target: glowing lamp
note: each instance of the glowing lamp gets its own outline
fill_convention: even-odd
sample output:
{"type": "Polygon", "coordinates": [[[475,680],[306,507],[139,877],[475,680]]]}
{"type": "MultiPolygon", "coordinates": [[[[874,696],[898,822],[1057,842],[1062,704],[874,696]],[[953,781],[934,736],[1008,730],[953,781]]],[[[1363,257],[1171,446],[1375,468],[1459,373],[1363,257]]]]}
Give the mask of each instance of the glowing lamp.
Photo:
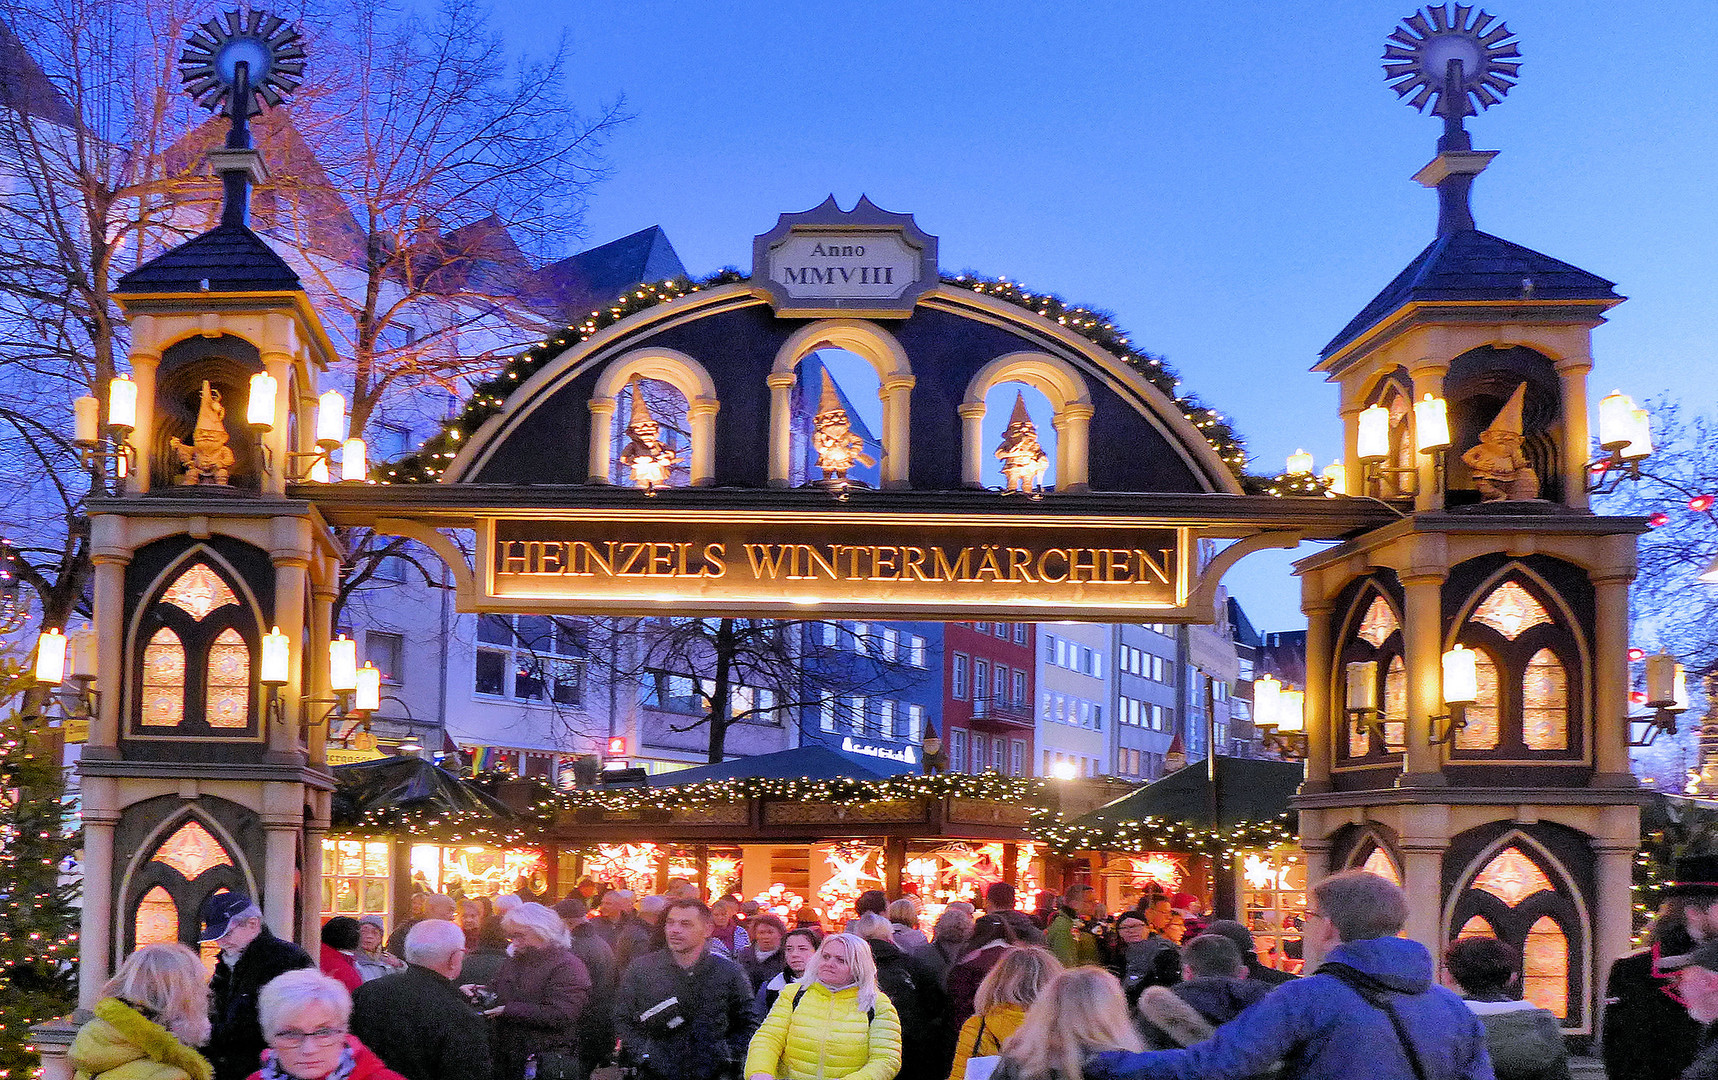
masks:
{"type": "Polygon", "coordinates": [[[1673,684],[1673,702],[1671,709],[1676,712],[1684,712],[1688,710],[1690,704],[1688,696],[1686,674],[1684,667],[1679,662],[1674,669],[1673,684]]]}
{"type": "Polygon", "coordinates": [[[1607,451],[1618,451],[1633,441],[1635,404],[1632,398],[1615,389],[1611,394],[1602,399],[1599,405],[1599,437],[1601,446],[1607,451]]]}
{"type": "Polygon", "coordinates": [[[1652,454],[1653,448],[1650,426],[1650,416],[1645,408],[1636,408],[1631,411],[1630,416],[1629,443],[1620,450],[1620,456],[1627,461],[1636,461],[1644,459],[1652,454]]]}
{"type": "Polygon", "coordinates": [[[108,413],[108,422],[110,426],[128,431],[136,427],[137,386],[127,375],[121,374],[116,376],[109,382],[108,413]]]}
{"type": "Polygon", "coordinates": [[[1310,474],[1314,466],[1314,459],[1312,454],[1302,449],[1298,449],[1295,453],[1288,456],[1287,461],[1287,472],[1292,475],[1310,474]]]}
{"type": "Polygon", "coordinates": [[[1429,453],[1448,447],[1451,441],[1446,401],[1428,393],[1414,405],[1415,419],[1415,439],[1418,452],[1429,453]]]}
{"type": "Polygon", "coordinates": [[[1691,511],[1702,512],[1710,510],[1716,501],[1714,496],[1703,494],[1689,499],[1687,505],[1691,511]]]}
{"type": "Polygon", "coordinates": [[[272,429],[275,421],[276,401],[278,386],[277,381],[266,372],[259,372],[251,375],[247,403],[247,423],[253,428],[263,432],[272,429]]]}
{"type": "Polygon", "coordinates": [[[95,396],[85,394],[74,401],[74,440],[77,445],[85,447],[94,447],[99,440],[99,401],[95,396]]]}
{"type": "Polygon", "coordinates": [[[68,635],[69,655],[69,669],[68,674],[75,678],[94,678],[97,672],[97,637],[92,627],[86,627],[68,635]]]}
{"type": "Polygon", "coordinates": [[[355,672],[355,684],[353,706],[354,711],[371,712],[379,710],[381,698],[381,671],[368,661],[355,672]]]}
{"type": "Polygon", "coordinates": [[[315,483],[330,483],[330,476],[327,459],[318,457],[312,464],[308,474],[309,481],[315,483]]]}
{"type": "Polygon", "coordinates": [[[1646,654],[1644,649],[1637,647],[1631,647],[1627,653],[1627,657],[1630,662],[1638,662],[1646,658],[1646,654]]]}
{"type": "Polygon", "coordinates": [[[1683,694],[1686,695],[1685,679],[1681,666],[1671,654],[1663,650],[1647,658],[1646,665],[1646,706],[1656,709],[1671,709],[1676,705],[1679,680],[1683,683],[1683,694]]]}
{"type": "Polygon", "coordinates": [[[1334,462],[1323,470],[1321,475],[1329,483],[1329,491],[1331,495],[1346,494],[1346,467],[1340,462],[1334,462]]]}
{"type": "Polygon", "coordinates": [[[1304,704],[1304,691],[1296,689],[1285,689],[1280,692],[1276,729],[1281,734],[1296,734],[1305,731],[1304,704]]]}
{"type": "Polygon", "coordinates": [[[35,678],[40,683],[57,686],[64,681],[67,640],[58,628],[49,628],[38,637],[35,670],[35,678]]]}
{"type": "Polygon", "coordinates": [[[1389,412],[1381,405],[1373,405],[1361,411],[1358,418],[1358,456],[1362,462],[1381,462],[1389,456],[1389,412]]]}
{"type": "Polygon", "coordinates": [[[343,634],[329,644],[330,663],[329,678],[330,689],[338,693],[352,692],[356,687],[357,678],[356,649],[356,642],[343,634]]]}
{"type": "Polygon", "coordinates": [[[1254,723],[1257,728],[1273,728],[1277,725],[1281,698],[1281,683],[1273,676],[1267,675],[1254,682],[1253,690],[1254,710],[1254,723]]]}
{"type": "Polygon", "coordinates": [[[363,439],[354,437],[343,441],[341,471],[343,481],[364,481],[367,476],[366,445],[363,439]]]}
{"type": "Polygon", "coordinates": [[[316,438],[318,445],[328,449],[338,446],[345,438],[345,400],[338,391],[330,390],[321,395],[318,402],[316,429],[316,438]]]}
{"type": "Polygon", "coordinates": [[[1477,677],[1477,658],[1474,652],[1459,644],[1442,655],[1443,699],[1446,704],[1470,704],[1478,699],[1477,677]]]}
{"type": "Polygon", "coordinates": [[[1078,767],[1074,762],[1065,760],[1053,764],[1051,770],[1052,778],[1063,780],[1070,780],[1078,777],[1078,767]]]}
{"type": "Polygon", "coordinates": [[[1354,661],[1346,664],[1346,691],[1345,704],[1348,712],[1373,711],[1378,710],[1378,689],[1376,677],[1376,663],[1372,661],[1354,661]]]}
{"type": "Polygon", "coordinates": [[[265,686],[280,686],[287,683],[289,668],[289,639],[276,625],[271,632],[263,635],[259,681],[265,686]]]}

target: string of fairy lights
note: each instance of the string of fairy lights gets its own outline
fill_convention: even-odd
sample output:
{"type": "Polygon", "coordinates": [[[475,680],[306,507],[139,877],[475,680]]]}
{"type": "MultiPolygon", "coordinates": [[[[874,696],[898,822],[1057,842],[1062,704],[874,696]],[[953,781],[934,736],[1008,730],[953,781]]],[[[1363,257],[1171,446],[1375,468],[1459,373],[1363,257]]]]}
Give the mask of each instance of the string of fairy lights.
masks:
{"type": "MultiPolygon", "coordinates": [[[[635,286],[612,303],[527,348],[505,361],[494,376],[474,384],[464,408],[414,453],[377,469],[377,479],[387,483],[424,483],[437,481],[465,442],[489,419],[499,413],[510,395],[555,357],[632,315],[698,292],[747,281],[749,277],[730,267],[696,281],[683,277],[635,286]]],[[[941,279],[944,285],[962,288],[1026,309],[1091,341],[1129,365],[1174,402],[1237,478],[1247,483],[1245,446],[1227,417],[1191,394],[1182,392],[1180,379],[1163,358],[1139,349],[1107,313],[1069,303],[1052,294],[1031,291],[1007,279],[963,274],[941,279]]]]}

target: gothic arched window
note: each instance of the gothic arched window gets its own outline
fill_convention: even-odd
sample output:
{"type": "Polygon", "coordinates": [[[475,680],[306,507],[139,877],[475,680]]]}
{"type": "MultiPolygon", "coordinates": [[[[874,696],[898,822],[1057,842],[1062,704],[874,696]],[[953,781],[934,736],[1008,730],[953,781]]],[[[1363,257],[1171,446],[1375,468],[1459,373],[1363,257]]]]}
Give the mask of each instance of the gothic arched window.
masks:
{"type": "Polygon", "coordinates": [[[1582,748],[1579,650],[1574,631],[1559,617],[1533,581],[1522,575],[1506,577],[1482,596],[1461,627],[1456,639],[1477,654],[1478,698],[1465,709],[1466,726],[1457,736],[1451,751],[1454,760],[1475,759],[1522,760],[1553,756],[1566,759],[1578,757],[1582,748]]]}
{"type": "Polygon", "coordinates": [[[256,734],[257,728],[252,689],[253,646],[258,634],[254,617],[229,581],[211,563],[197,560],[172,579],[145,610],[137,638],[143,643],[137,665],[132,736],[179,738],[256,734]]]}
{"type": "Polygon", "coordinates": [[[1539,854],[1524,843],[1509,843],[1494,852],[1481,864],[1466,887],[1458,893],[1454,911],[1455,938],[1496,937],[1519,949],[1522,956],[1522,994],[1527,1000],[1565,1020],[1571,1019],[1571,1004],[1578,989],[1579,978],[1570,928],[1579,925],[1580,913],[1539,854]]]}
{"type": "MultiPolygon", "coordinates": [[[[1348,761],[1381,760],[1403,751],[1406,742],[1407,686],[1401,625],[1395,609],[1375,585],[1362,592],[1351,610],[1350,621],[1338,671],[1345,681],[1349,673],[1346,665],[1353,662],[1371,663],[1383,737],[1367,729],[1352,715],[1343,726],[1344,735],[1336,749],[1340,759],[1348,761]]],[[[1338,695],[1338,702],[1345,700],[1346,685],[1338,695]]]]}

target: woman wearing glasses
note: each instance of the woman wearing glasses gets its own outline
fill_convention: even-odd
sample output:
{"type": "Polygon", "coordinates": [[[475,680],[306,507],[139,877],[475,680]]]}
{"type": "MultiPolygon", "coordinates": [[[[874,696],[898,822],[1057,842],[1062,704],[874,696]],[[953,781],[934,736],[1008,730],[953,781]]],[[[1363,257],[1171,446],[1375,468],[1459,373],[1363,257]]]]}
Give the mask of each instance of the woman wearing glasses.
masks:
{"type": "Polygon", "coordinates": [[[260,1020],[268,1048],[263,1054],[260,1069],[251,1080],[404,1080],[348,1031],[352,1001],[346,988],[338,981],[313,969],[300,969],[276,977],[262,988],[259,997],[260,1020]]]}

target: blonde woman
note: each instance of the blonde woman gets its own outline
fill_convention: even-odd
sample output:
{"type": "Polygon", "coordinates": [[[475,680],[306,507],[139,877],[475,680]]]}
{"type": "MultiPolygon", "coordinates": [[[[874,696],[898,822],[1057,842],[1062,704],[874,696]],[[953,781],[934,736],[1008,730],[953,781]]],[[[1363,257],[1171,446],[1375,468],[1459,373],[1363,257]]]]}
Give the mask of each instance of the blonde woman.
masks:
{"type": "Polygon", "coordinates": [[[213,1068],[193,1047],[208,1041],[209,1033],[207,972],[197,954],[182,944],[148,944],[130,955],[103,988],[92,1019],[81,1027],[68,1053],[78,1080],[212,1080],[213,1068]]]}
{"type": "Polygon", "coordinates": [[[1086,1068],[1094,1055],[1110,1051],[1139,1051],[1143,1045],[1129,1018],[1125,998],[1116,977],[1102,968],[1082,967],[1062,972],[1050,981],[1027,1012],[1021,1028],[1003,1044],[1001,1059],[992,1075],[995,1080],[1084,1080],[1086,1068]]]}
{"type": "Polygon", "coordinates": [[[957,1039],[950,1080],[965,1080],[969,1059],[999,1055],[1002,1044],[1022,1026],[1028,1010],[1051,980],[1065,970],[1060,962],[1045,948],[1030,946],[1008,949],[981,982],[975,996],[975,1012],[964,1024],[957,1039]]]}
{"type": "Polygon", "coordinates": [[[894,1005],[877,989],[875,965],[868,944],[856,935],[843,933],[826,937],[807,966],[800,984],[785,986],[750,1044],[743,1073],[751,1080],[893,1080],[902,1065],[900,1021],[894,1005]]]}

